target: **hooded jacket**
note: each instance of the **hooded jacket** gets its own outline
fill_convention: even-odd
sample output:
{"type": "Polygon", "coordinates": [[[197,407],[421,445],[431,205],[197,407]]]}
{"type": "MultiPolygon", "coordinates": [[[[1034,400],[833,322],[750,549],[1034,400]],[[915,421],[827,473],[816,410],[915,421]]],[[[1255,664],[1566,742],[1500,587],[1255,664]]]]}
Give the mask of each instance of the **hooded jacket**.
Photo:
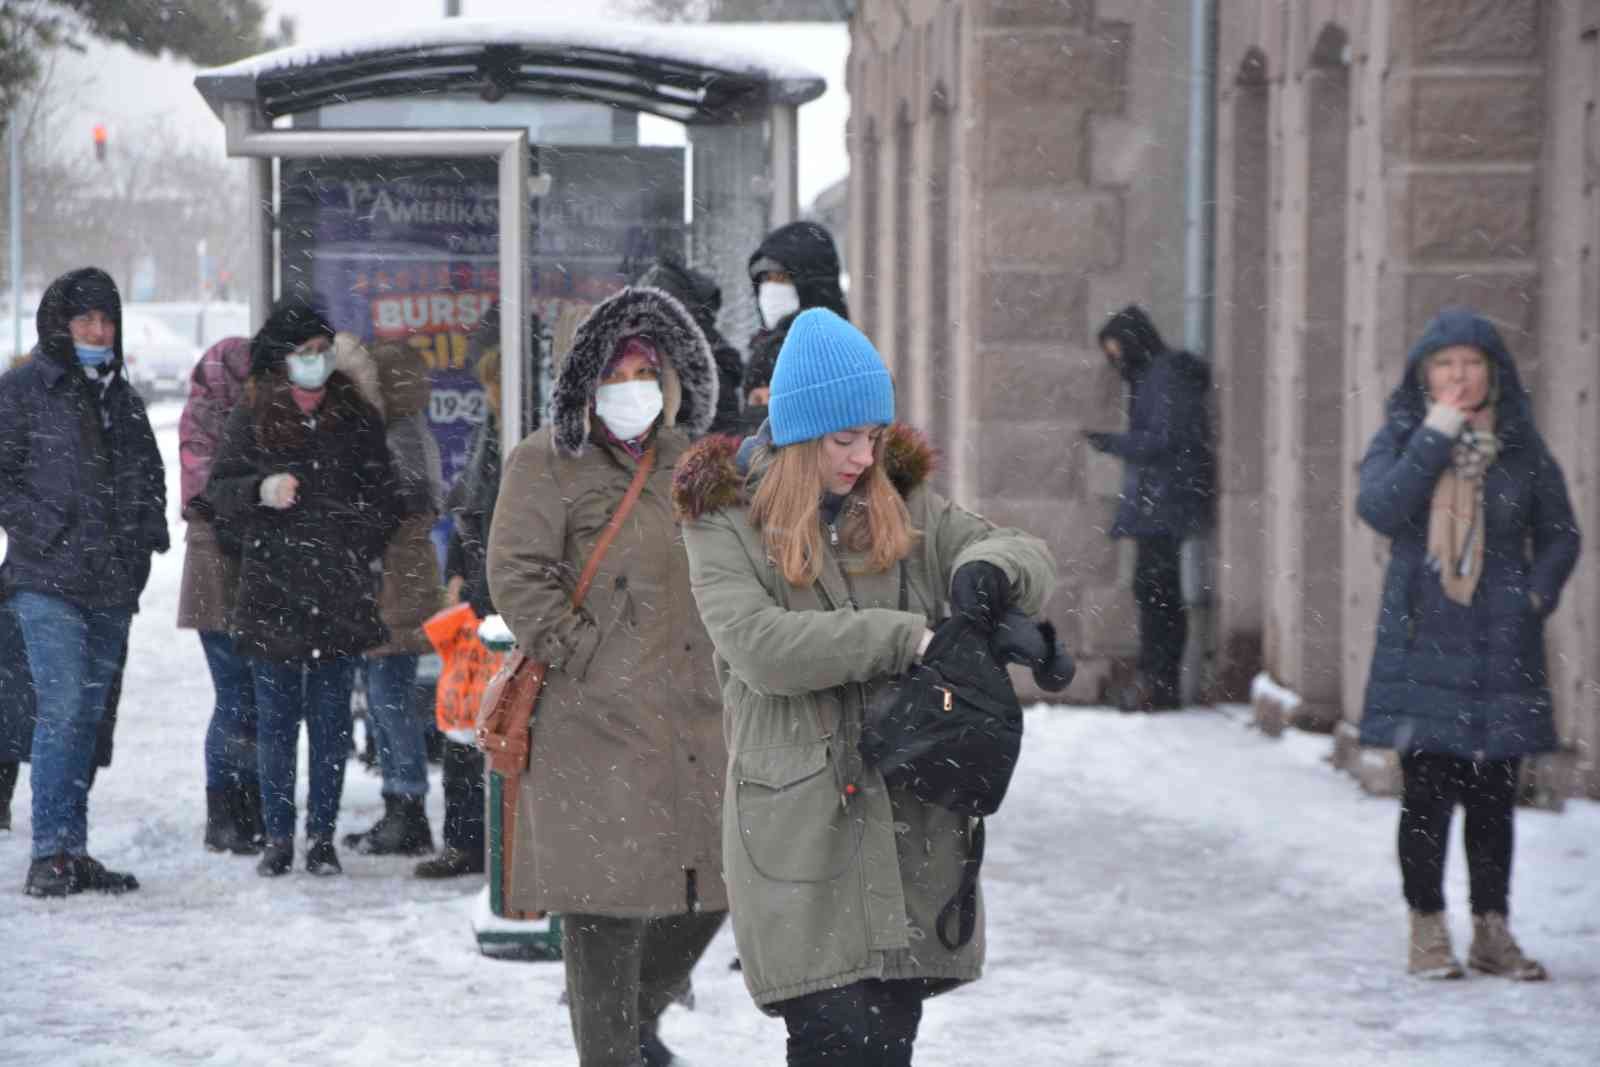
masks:
{"type": "MultiPolygon", "coordinates": [[[[206,492],[224,542],[241,551],[239,587],[230,629],[241,655],[283,661],[355,655],[380,644],[388,637],[377,610],[378,564],[399,521],[399,503],[381,417],[348,375],[336,370],[327,380],[323,400],[310,415],[302,414],[293,399],[283,360],[293,346],[281,338],[264,338],[278,316],[276,312],[252,343],[256,358],[247,397],[230,414],[206,492]],[[284,510],[264,506],[259,495],[262,481],[276,473],[291,473],[299,480],[298,501],[284,510]]],[[[294,330],[325,336],[320,328],[291,322],[294,330]]]]}
{"type": "Polygon", "coordinates": [[[95,267],[63,274],[46,290],[36,314],[38,345],[30,361],[0,377],[0,526],[6,530],[10,546],[0,570],[0,592],[28,590],[65,599],[85,609],[136,610],[150,571],[151,554],[169,548],[164,467],[143,403],[128,382],[123,361],[121,308],[112,279],[95,267]],[[71,310],[80,287],[92,287],[109,300],[116,331],[112,357],[103,370],[110,379],[103,389],[90,382],[78,362],[70,332],[71,310]]]}
{"type": "Polygon", "coordinates": [[[1370,444],[1361,466],[1357,510],[1363,521],[1391,541],[1361,730],[1362,743],[1410,752],[1431,752],[1479,760],[1509,759],[1553,749],[1557,741],[1542,632],[1579,557],[1580,537],[1561,470],[1535,427],[1531,405],[1511,356],[1494,325],[1469,310],[1452,307],[1431,321],[1407,358],[1404,378],[1388,399],[1385,424],[1370,444]],[[1423,424],[1429,403],[1420,374],[1425,360],[1436,350],[1458,344],[1477,348],[1488,356],[1493,371],[1499,455],[1483,476],[1484,566],[1469,606],[1446,598],[1438,574],[1427,564],[1427,530],[1434,487],[1452,461],[1453,439],[1423,424]]]}
{"type": "Polygon", "coordinates": [[[677,299],[689,312],[705,336],[717,365],[719,387],[716,415],[710,427],[710,433],[730,433],[738,429],[743,362],[737,349],[729,343],[716,327],[722,303],[721,291],[712,275],[690,268],[674,256],[665,256],[648,266],[634,283],[635,287],[652,287],[662,290],[677,299]]]}
{"type": "Polygon", "coordinates": [[[530,771],[519,779],[517,835],[508,906],[517,909],[640,917],[726,907],[717,839],[725,757],[710,646],[690,595],[687,563],[670,505],[672,465],[716,410],[717,381],[714,360],[700,331],[682,305],[658,289],[626,289],[595,307],[576,332],[574,345],[555,383],[549,425],[523,440],[509,455],[489,534],[488,577],[494,604],[526,654],[550,666],[532,726],[530,771]],[[663,357],[664,412],[653,437],[657,466],[603,561],[583,606],[573,609],[570,594],[602,531],[633,480],[638,464],[591,415],[603,369],[624,337],[649,336],[663,357]],[[689,427],[677,424],[682,412],[693,412],[689,427]]]}
{"type": "Polygon", "coordinates": [[[177,621],[178,627],[206,632],[225,632],[233,607],[238,577],[238,558],[222,550],[210,521],[209,504],[204,493],[226,420],[244,393],[251,360],[249,339],[227,338],[208,348],[191,373],[189,396],[179,423],[182,503],[187,525],[185,535],[185,555],[180,588],[177,621]]]}
{"type": "Polygon", "coordinates": [[[933,454],[919,434],[898,425],[890,430],[884,465],[921,535],[904,568],[871,573],[864,557],[824,542],[823,576],[810,587],[792,587],[778,572],[748,514],[751,491],[771,460],[761,443],[743,449],[733,438],[708,437],[680,462],[674,485],[696,602],[714,646],[729,758],[723,805],[722,859],[745,982],[757,1004],[772,1012],[780,1001],[869,979],[919,979],[934,993],[980,976],[985,952],[981,891],[976,935],[956,952],[944,949],[934,933],[934,918],[957,890],[970,844],[968,819],[886,787],[880,774],[863,766],[857,749],[865,707],[914,661],[924,630],[946,616],[951,576],[967,562],[991,562],[1009,578],[1013,607],[1037,615],[1055,583],[1055,565],[1045,543],[1017,529],[998,529],[926,488],[933,454]]]}
{"type": "Polygon", "coordinates": [[[1191,537],[1211,526],[1216,488],[1215,455],[1212,447],[1208,403],[1211,380],[1208,364],[1189,353],[1169,350],[1146,314],[1138,306],[1129,306],[1112,317],[1100,332],[1100,342],[1115,338],[1121,353],[1120,371],[1128,385],[1128,431],[1105,435],[1104,451],[1125,460],[1122,496],[1109,534],[1113,537],[1191,537]]]}
{"type": "MultiPolygon", "coordinates": [[[[775,323],[757,330],[751,337],[748,345],[751,361],[747,374],[746,390],[769,384],[779,351],[798,312],[817,307],[826,308],[849,320],[848,306],[840,284],[841,263],[834,241],[826,229],[815,222],[799,221],[781,226],[768,235],[750,258],[748,266],[753,291],[759,293],[760,275],[778,265],[790,275],[796,288],[801,308],[775,323]]],[[[746,412],[739,428],[746,434],[753,433],[766,417],[766,408],[746,412]]]]}

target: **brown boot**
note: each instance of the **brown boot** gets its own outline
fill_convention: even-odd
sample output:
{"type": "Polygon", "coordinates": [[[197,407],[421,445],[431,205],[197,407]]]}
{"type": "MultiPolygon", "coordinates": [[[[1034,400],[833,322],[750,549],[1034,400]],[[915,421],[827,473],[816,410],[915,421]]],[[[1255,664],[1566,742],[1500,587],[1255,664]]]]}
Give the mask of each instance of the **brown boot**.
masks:
{"type": "Polygon", "coordinates": [[[1543,981],[1549,977],[1543,965],[1524,954],[1510,932],[1506,915],[1498,912],[1474,916],[1474,936],[1469,952],[1469,965],[1475,970],[1485,974],[1503,976],[1515,981],[1543,981]]]}
{"type": "Polygon", "coordinates": [[[1425,912],[1411,911],[1410,916],[1410,933],[1408,973],[1418,977],[1433,979],[1461,979],[1465,973],[1460,963],[1454,955],[1451,947],[1449,930],[1443,912],[1425,912]]]}

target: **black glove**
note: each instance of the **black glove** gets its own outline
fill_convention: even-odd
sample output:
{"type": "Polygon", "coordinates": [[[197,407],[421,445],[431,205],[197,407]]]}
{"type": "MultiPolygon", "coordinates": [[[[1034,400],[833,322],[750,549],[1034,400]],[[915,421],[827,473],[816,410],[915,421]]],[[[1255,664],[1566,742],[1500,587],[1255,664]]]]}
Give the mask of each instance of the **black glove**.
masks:
{"type": "Polygon", "coordinates": [[[1108,432],[1087,432],[1084,436],[1091,447],[1100,452],[1107,452],[1115,435],[1108,432]]]}
{"type": "Polygon", "coordinates": [[[992,563],[979,561],[966,564],[959,568],[952,577],[950,595],[954,615],[967,619],[986,633],[992,633],[1004,615],[1009,602],[1010,584],[1004,572],[992,563]]]}
{"type": "Polygon", "coordinates": [[[1075,674],[1075,663],[1059,642],[1053,624],[1047,620],[1036,622],[1018,610],[1007,612],[991,639],[991,648],[997,661],[1029,667],[1039,688],[1047,692],[1060,692],[1070,684],[1075,674]]]}

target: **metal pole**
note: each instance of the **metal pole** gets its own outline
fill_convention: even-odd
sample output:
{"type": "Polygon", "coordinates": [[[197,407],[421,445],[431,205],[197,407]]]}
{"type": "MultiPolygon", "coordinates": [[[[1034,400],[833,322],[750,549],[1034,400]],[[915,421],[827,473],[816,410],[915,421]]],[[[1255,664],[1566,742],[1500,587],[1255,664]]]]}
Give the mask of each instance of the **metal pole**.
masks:
{"type": "Polygon", "coordinates": [[[446,0],[445,5],[445,18],[461,16],[461,0],[446,0]]]}
{"type": "Polygon", "coordinates": [[[9,227],[12,320],[13,324],[12,351],[14,357],[21,355],[23,327],[22,288],[23,255],[22,244],[22,192],[21,139],[15,105],[7,118],[9,153],[9,188],[10,192],[9,227]]]}
{"type": "Polygon", "coordinates": [[[770,110],[769,174],[770,184],[769,228],[774,228],[794,220],[799,216],[797,143],[798,139],[798,106],[790,104],[776,104],[770,110]]]}
{"type": "Polygon", "coordinates": [[[1201,356],[1209,356],[1212,336],[1212,268],[1214,201],[1215,61],[1215,0],[1191,0],[1189,65],[1190,76],[1185,205],[1185,270],[1184,347],[1201,356]]]}

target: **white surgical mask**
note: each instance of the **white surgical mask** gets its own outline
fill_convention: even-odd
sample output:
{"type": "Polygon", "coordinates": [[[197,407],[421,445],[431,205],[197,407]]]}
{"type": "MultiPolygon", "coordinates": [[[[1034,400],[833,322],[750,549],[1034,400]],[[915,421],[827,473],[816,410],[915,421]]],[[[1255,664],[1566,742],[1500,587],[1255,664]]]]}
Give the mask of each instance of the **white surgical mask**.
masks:
{"type": "Polygon", "coordinates": [[[293,384],[305,390],[316,390],[322,387],[332,372],[332,364],[327,354],[320,352],[297,352],[287,356],[288,377],[293,384]]]}
{"type": "Polygon", "coordinates": [[[796,288],[793,284],[785,282],[763,282],[759,285],[757,295],[758,307],[765,327],[770,329],[787,316],[801,309],[800,299],[796,288]]]}
{"type": "Polygon", "coordinates": [[[659,381],[637,380],[628,382],[599,386],[596,395],[596,413],[616,438],[625,441],[635,440],[649,430],[663,411],[664,401],[659,381]]]}

